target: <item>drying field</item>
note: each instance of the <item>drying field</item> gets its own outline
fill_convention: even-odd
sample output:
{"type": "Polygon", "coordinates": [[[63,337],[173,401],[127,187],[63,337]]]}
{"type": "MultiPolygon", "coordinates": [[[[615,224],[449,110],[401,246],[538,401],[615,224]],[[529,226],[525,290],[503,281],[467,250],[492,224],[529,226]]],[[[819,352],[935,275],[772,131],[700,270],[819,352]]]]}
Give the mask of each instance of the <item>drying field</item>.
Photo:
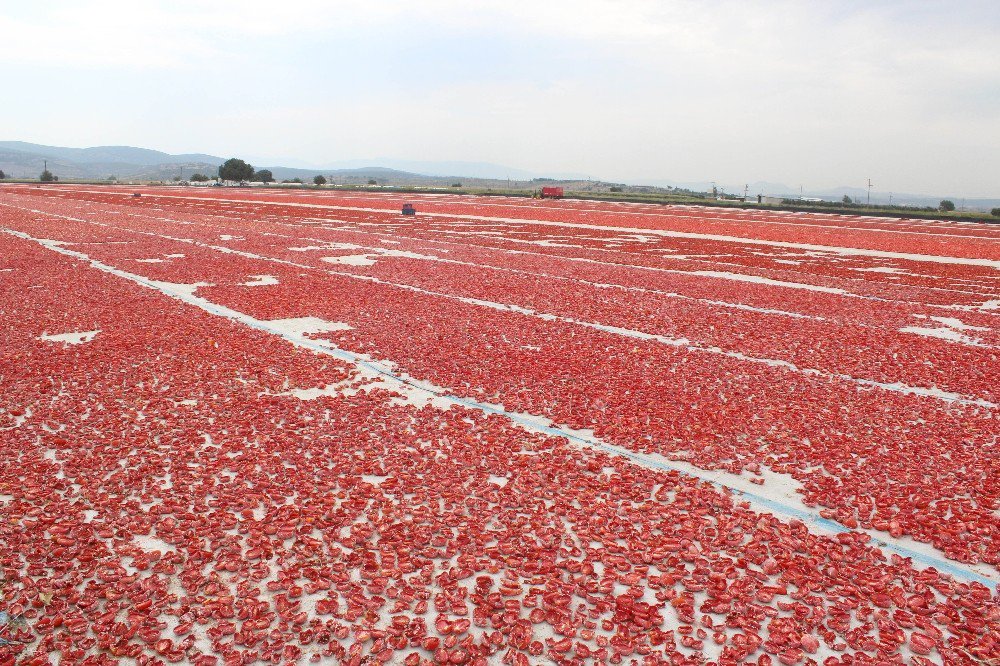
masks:
{"type": "Polygon", "coordinates": [[[1000,421],[1000,226],[890,219],[579,202],[333,192],[6,186],[0,197],[0,663],[383,663],[994,664],[1000,655],[1000,421]],[[416,218],[398,214],[405,200],[417,204],[416,218]]]}

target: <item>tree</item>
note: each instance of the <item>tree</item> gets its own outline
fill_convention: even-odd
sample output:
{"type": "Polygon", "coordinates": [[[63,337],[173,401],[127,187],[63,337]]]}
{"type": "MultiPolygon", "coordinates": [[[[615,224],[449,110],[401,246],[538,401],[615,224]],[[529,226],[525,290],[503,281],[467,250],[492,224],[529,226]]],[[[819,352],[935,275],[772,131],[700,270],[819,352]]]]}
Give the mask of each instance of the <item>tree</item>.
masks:
{"type": "Polygon", "coordinates": [[[175,182],[179,182],[181,179],[181,178],[178,174],[177,176],[175,176],[171,179],[175,182]]]}
{"type": "Polygon", "coordinates": [[[842,203],[848,205],[850,205],[854,203],[851,197],[845,194],[842,199],[842,203]]]}
{"type": "Polygon", "coordinates": [[[253,176],[253,181],[256,182],[269,183],[275,180],[271,171],[267,169],[262,169],[255,172],[253,176]]]}
{"type": "Polygon", "coordinates": [[[459,182],[457,182],[451,184],[451,187],[455,188],[459,188],[463,185],[459,182]]]}
{"type": "Polygon", "coordinates": [[[991,215],[995,217],[1000,217],[1000,208],[995,208],[991,209],[991,215]]]}
{"type": "Polygon", "coordinates": [[[53,182],[56,180],[52,173],[49,170],[45,169],[40,176],[40,182],[53,182]]]}
{"type": "Polygon", "coordinates": [[[942,200],[939,205],[939,210],[943,212],[950,212],[955,210],[955,205],[953,201],[949,200],[942,200]]]}
{"type": "Polygon", "coordinates": [[[219,176],[222,180],[235,181],[244,181],[252,179],[255,172],[253,166],[240,159],[232,158],[223,163],[219,168],[219,176]]]}
{"type": "Polygon", "coordinates": [[[374,179],[369,179],[367,184],[371,186],[372,185],[377,185],[377,181],[374,179]]]}
{"type": "Polygon", "coordinates": [[[315,185],[323,185],[327,183],[327,179],[322,175],[318,175],[314,177],[313,181],[315,185]]]}
{"type": "Polygon", "coordinates": [[[196,173],[191,176],[190,180],[193,182],[206,182],[210,180],[208,176],[200,173],[196,173]]]}
{"type": "Polygon", "coordinates": [[[6,178],[6,174],[1,170],[0,171],[0,180],[2,180],[6,178]]]}

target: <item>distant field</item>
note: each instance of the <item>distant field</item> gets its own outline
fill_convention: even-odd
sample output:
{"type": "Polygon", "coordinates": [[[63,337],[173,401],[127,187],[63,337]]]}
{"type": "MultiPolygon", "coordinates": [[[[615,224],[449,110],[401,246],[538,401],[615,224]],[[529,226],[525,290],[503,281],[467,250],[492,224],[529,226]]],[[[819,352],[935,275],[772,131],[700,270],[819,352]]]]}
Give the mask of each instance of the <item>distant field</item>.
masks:
{"type": "Polygon", "coordinates": [[[1000,657],[1000,457],[1000,227],[966,222],[678,205],[324,190],[0,185],[0,535],[1,663],[134,659],[194,663],[562,663],[987,663],[1000,657]]]}

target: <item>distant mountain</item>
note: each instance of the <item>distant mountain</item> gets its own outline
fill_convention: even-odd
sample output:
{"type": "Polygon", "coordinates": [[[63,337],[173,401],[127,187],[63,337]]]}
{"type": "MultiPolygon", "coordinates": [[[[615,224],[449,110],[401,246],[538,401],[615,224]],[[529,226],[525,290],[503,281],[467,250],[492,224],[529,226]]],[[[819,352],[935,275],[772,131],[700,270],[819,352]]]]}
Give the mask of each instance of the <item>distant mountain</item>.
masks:
{"type": "Polygon", "coordinates": [[[728,194],[742,194],[745,186],[748,186],[748,194],[754,196],[761,194],[772,196],[780,196],[797,190],[797,188],[791,188],[783,184],[764,181],[756,181],[751,183],[737,184],[707,181],[680,181],[657,179],[638,179],[631,184],[648,185],[656,187],[665,187],[678,188],[696,192],[711,192],[713,185],[721,192],[728,194]]]}
{"type": "Polygon", "coordinates": [[[398,184],[403,183],[415,185],[424,184],[440,185],[442,180],[449,180],[382,167],[365,167],[350,169],[342,169],[296,168],[280,166],[267,166],[258,168],[270,170],[274,178],[278,181],[297,178],[309,182],[317,175],[323,175],[337,183],[362,184],[373,178],[380,184],[398,184]]]}
{"type": "MultiPolygon", "coordinates": [[[[87,148],[60,147],[17,141],[0,141],[0,169],[18,177],[35,177],[41,172],[45,159],[54,175],[70,178],[103,179],[113,175],[124,179],[169,179],[176,175],[190,175],[198,171],[211,175],[226,158],[204,154],[172,154],[150,149],[127,146],[103,146],[87,148]]],[[[396,179],[406,176],[441,178],[452,180],[469,179],[515,180],[525,181],[541,176],[561,180],[586,180],[588,175],[569,173],[536,173],[486,162],[442,161],[418,161],[383,158],[331,162],[323,166],[312,166],[294,159],[280,160],[288,166],[261,166],[279,161],[278,157],[249,160],[258,168],[269,168],[277,179],[310,178],[318,174],[336,174],[391,178],[396,179]]]]}
{"type": "Polygon", "coordinates": [[[376,158],[365,160],[348,160],[329,163],[324,169],[353,169],[369,167],[374,164],[401,171],[429,176],[504,180],[508,179],[521,181],[544,177],[560,180],[588,180],[588,174],[557,172],[559,173],[538,173],[492,163],[464,161],[424,161],[402,160],[390,158],[376,158]]]}
{"type": "Polygon", "coordinates": [[[35,154],[56,159],[83,164],[90,163],[117,163],[148,166],[163,164],[204,163],[221,164],[225,159],[214,156],[202,154],[188,154],[174,155],[155,150],[126,146],[105,146],[86,148],[75,148],[52,146],[16,141],[0,141],[0,150],[35,154]]]}
{"type": "MultiPolygon", "coordinates": [[[[959,209],[982,211],[988,211],[1000,205],[1000,199],[992,198],[964,198],[958,195],[945,193],[940,195],[934,196],[901,192],[888,192],[873,189],[870,193],[870,202],[874,205],[885,205],[889,204],[916,207],[926,207],[937,208],[941,200],[946,199],[953,201],[959,209]]],[[[802,196],[837,202],[841,201],[845,195],[850,197],[856,203],[867,203],[869,199],[869,191],[862,187],[841,186],[819,190],[806,190],[802,196]]],[[[799,197],[798,193],[792,190],[792,194],[779,196],[799,197]]]]}
{"type": "MultiPolygon", "coordinates": [[[[802,189],[781,183],[757,181],[746,184],[714,183],[718,190],[725,193],[742,195],[745,186],[748,185],[748,195],[755,198],[758,193],[767,196],[795,199],[802,197],[834,202],[840,202],[846,194],[856,203],[868,202],[869,192],[864,187],[847,186],[819,189],[802,189]]],[[[881,205],[891,204],[918,207],[937,207],[942,199],[952,200],[960,210],[963,206],[967,210],[988,211],[1000,205],[1000,199],[990,198],[965,198],[952,194],[931,195],[872,190],[870,194],[870,203],[881,205]]],[[[642,184],[660,187],[676,187],[698,192],[711,192],[713,183],[708,181],[685,182],[668,180],[639,180],[632,184],[642,184]]]]}
{"type": "MultiPolygon", "coordinates": [[[[367,160],[343,160],[316,167],[294,159],[261,158],[248,160],[257,168],[268,168],[277,180],[300,178],[308,183],[319,173],[341,184],[365,184],[374,178],[380,185],[447,187],[459,182],[468,187],[497,188],[532,188],[538,185],[533,179],[550,178],[571,189],[587,191],[600,191],[607,184],[580,173],[538,173],[486,162],[456,161],[424,161],[378,158],[367,160]],[[288,166],[265,166],[269,163],[288,166]]],[[[0,170],[14,178],[37,178],[46,164],[53,174],[63,179],[83,179],[102,180],[114,176],[121,180],[146,181],[165,181],[200,173],[213,176],[226,158],[205,154],[171,154],[160,151],[130,146],[103,146],[84,148],[52,146],[19,141],[0,141],[0,170]]],[[[780,183],[758,181],[749,184],[748,193],[752,198],[759,194],[793,199],[803,197],[839,202],[845,194],[858,202],[868,201],[868,190],[848,186],[815,190],[805,190],[780,183]]],[[[969,199],[947,194],[933,196],[892,192],[892,204],[935,208],[942,199],[950,199],[961,209],[987,211],[1000,206],[1000,199],[985,198],[969,199]]],[[[628,186],[649,186],[657,188],[678,188],[695,192],[710,192],[714,183],[706,181],[689,182],[655,179],[638,179],[630,182],[628,186]]],[[[742,194],[746,184],[716,182],[717,189],[728,194],[742,194]]],[[[871,191],[872,204],[889,204],[889,192],[871,191]]]]}
{"type": "Polygon", "coordinates": [[[52,173],[63,178],[104,179],[112,176],[128,179],[168,179],[176,175],[190,175],[196,172],[214,173],[224,159],[210,155],[198,154],[173,155],[155,150],[125,146],[104,146],[88,148],[74,148],[42,145],[18,141],[0,141],[0,169],[14,177],[38,177],[46,163],[52,173]]]}

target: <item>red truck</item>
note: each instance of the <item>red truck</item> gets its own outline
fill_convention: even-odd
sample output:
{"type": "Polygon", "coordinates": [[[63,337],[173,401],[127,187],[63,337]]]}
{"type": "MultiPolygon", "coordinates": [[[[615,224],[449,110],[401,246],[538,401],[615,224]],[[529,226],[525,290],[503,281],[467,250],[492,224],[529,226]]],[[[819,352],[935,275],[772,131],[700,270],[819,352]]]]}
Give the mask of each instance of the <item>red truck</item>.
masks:
{"type": "Polygon", "coordinates": [[[564,189],[561,187],[541,187],[541,198],[562,198],[564,195],[564,189]]]}

